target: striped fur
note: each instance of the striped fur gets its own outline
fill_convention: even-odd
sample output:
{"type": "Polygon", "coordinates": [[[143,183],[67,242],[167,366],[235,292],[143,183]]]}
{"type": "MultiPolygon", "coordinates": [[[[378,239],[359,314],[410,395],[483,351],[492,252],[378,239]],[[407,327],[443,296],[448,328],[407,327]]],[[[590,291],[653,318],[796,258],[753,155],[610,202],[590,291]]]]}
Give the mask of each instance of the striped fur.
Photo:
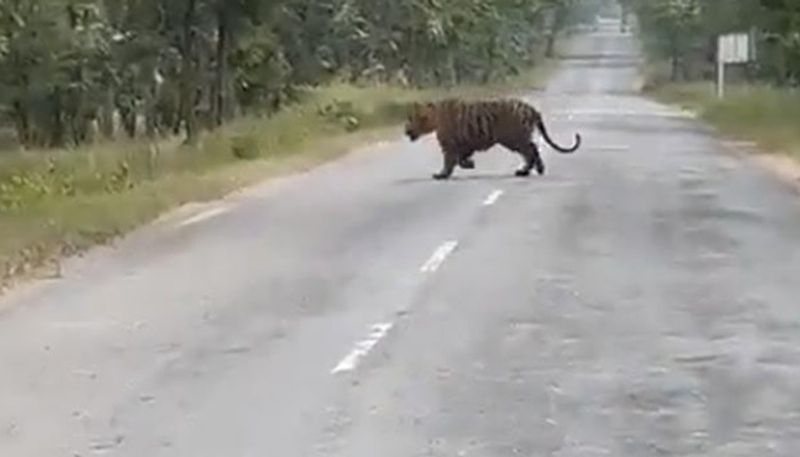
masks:
{"type": "Polygon", "coordinates": [[[444,165],[442,170],[433,176],[437,179],[448,179],[457,165],[467,169],[475,168],[471,156],[476,152],[485,151],[498,144],[518,153],[525,159],[525,165],[515,173],[519,176],[528,176],[534,167],[540,175],[545,173],[545,167],[537,147],[531,139],[537,128],[547,143],[561,153],[572,153],[580,147],[581,141],[580,135],[576,135],[576,142],[571,148],[565,148],[553,142],[538,111],[528,103],[512,99],[484,101],[463,101],[455,99],[449,99],[436,103],[416,104],[412,107],[406,127],[406,134],[413,141],[424,135],[435,132],[444,156],[444,165]]]}

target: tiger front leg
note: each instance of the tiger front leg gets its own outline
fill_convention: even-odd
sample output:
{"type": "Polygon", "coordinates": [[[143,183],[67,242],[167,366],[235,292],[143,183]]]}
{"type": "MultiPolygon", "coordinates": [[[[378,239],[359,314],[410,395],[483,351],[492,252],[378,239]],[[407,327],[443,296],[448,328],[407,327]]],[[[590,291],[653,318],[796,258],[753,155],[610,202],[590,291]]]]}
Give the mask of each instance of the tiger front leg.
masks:
{"type": "Polygon", "coordinates": [[[459,161],[459,156],[457,153],[450,151],[443,151],[443,167],[441,171],[433,175],[433,178],[437,180],[445,180],[450,178],[455,168],[459,161]]]}

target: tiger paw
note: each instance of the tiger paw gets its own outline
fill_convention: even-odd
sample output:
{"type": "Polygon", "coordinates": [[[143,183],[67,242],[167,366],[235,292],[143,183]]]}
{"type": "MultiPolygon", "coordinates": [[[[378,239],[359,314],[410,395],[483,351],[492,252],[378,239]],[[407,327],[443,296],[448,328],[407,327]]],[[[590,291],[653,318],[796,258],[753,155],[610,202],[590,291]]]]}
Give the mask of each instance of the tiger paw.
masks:
{"type": "Polygon", "coordinates": [[[432,176],[434,180],[445,180],[449,179],[450,175],[442,173],[436,173],[432,175],[432,176]]]}
{"type": "Polygon", "coordinates": [[[463,169],[466,169],[471,170],[476,168],[475,162],[471,159],[464,159],[459,162],[459,166],[463,169]]]}
{"type": "Polygon", "coordinates": [[[531,175],[530,170],[520,169],[522,170],[518,170],[515,172],[515,176],[520,177],[527,177],[531,175]]]}

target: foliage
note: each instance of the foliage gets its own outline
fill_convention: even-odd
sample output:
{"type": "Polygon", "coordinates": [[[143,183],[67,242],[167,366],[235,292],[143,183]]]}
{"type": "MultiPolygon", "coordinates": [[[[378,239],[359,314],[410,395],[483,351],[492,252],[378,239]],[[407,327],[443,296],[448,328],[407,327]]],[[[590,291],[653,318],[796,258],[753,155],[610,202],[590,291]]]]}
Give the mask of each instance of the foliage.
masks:
{"type": "Polygon", "coordinates": [[[669,59],[672,64],[672,79],[690,79],[692,63],[699,61],[709,66],[713,63],[717,35],[724,33],[757,31],[758,61],[750,72],[751,76],[760,76],[781,84],[800,84],[800,3],[796,0],[621,0],[622,4],[639,18],[641,32],[646,46],[652,56],[669,59]]]}
{"type": "Polygon", "coordinates": [[[800,131],[797,127],[797,120],[800,115],[800,92],[772,86],[743,84],[730,86],[724,99],[715,97],[712,85],[706,81],[694,83],[667,84],[657,88],[651,93],[657,98],[666,102],[678,104],[697,112],[702,118],[712,124],[722,133],[735,138],[757,142],[762,151],[782,153],[800,160],[800,131]]]}
{"type": "Polygon", "coordinates": [[[298,86],[323,84],[339,77],[354,82],[391,82],[417,86],[451,85],[475,81],[486,82],[512,75],[533,64],[545,45],[552,47],[552,40],[576,5],[600,3],[594,0],[7,0],[0,0],[0,106],[22,145],[29,148],[77,146],[101,137],[112,138],[119,136],[154,138],[183,132],[187,143],[195,144],[202,129],[213,129],[244,113],[272,114],[294,99],[298,86]]]}

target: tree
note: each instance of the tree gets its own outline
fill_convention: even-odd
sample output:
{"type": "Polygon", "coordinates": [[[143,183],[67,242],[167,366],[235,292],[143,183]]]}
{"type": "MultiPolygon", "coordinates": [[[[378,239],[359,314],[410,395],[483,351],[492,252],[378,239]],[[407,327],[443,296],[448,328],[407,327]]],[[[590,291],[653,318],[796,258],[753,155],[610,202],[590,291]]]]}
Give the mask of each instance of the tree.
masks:
{"type": "Polygon", "coordinates": [[[782,84],[797,84],[800,76],[800,4],[795,0],[622,0],[622,6],[636,14],[641,25],[641,32],[650,55],[659,58],[667,58],[672,64],[672,78],[687,77],[689,62],[697,60],[696,49],[701,49],[707,65],[711,65],[716,48],[716,37],[723,33],[757,31],[759,53],[757,65],[763,76],[782,84]]]}
{"type": "Polygon", "coordinates": [[[121,134],[132,137],[183,133],[188,144],[195,144],[202,128],[216,128],[243,112],[271,113],[290,100],[296,86],[324,84],[332,78],[345,78],[354,83],[399,83],[420,86],[450,85],[463,82],[486,82],[506,77],[535,62],[545,44],[550,48],[577,4],[603,3],[597,0],[101,0],[0,0],[0,104],[23,145],[31,147],[75,145],[92,140],[96,129],[109,140],[121,134]],[[546,27],[546,17],[556,18],[546,27]]]}

